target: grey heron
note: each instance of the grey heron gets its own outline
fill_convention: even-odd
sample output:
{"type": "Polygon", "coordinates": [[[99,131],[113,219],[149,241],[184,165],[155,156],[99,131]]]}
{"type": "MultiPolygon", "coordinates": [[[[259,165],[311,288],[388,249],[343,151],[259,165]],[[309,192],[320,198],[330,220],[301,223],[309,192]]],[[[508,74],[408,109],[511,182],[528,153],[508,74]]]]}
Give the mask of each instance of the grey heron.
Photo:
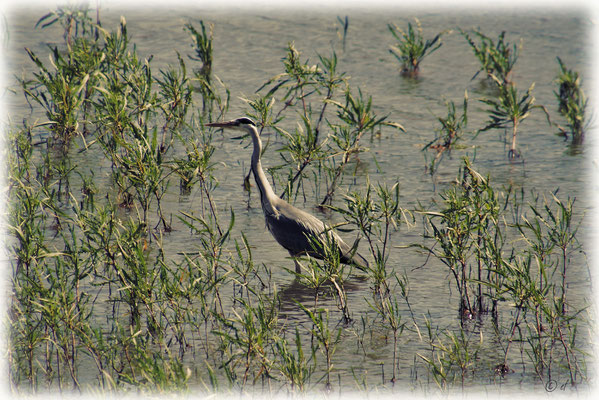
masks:
{"type": "Polygon", "coordinates": [[[268,181],[261,165],[262,144],[258,130],[255,124],[250,118],[243,117],[230,121],[206,124],[206,126],[242,131],[248,133],[253,139],[253,151],[251,161],[251,169],[260,192],[261,204],[268,229],[276,241],[289,252],[295,263],[295,269],[297,273],[301,272],[300,265],[296,257],[307,255],[320,259],[324,256],[322,250],[325,245],[332,243],[337,246],[342,263],[354,265],[362,270],[366,270],[368,266],[366,259],[359,254],[342,240],[339,235],[319,219],[312,215],[295,207],[276,195],[268,181]]]}

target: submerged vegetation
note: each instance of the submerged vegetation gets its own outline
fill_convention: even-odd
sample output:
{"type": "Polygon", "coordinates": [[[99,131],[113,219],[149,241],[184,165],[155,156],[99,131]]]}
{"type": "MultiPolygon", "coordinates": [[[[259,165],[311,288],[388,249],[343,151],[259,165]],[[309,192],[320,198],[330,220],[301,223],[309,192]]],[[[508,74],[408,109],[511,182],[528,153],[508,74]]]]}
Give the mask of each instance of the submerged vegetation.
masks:
{"type": "MultiPolygon", "coordinates": [[[[253,96],[244,97],[246,115],[254,119],[263,137],[264,153],[272,154],[267,172],[275,190],[290,203],[313,204],[370,260],[365,272],[343,265],[333,243],[322,243],[324,260],[301,259],[302,271],[292,272],[289,258],[268,266],[258,256],[260,238],[250,237],[237,212],[221,205],[225,194],[217,169],[228,167],[217,154],[224,150],[207,124],[228,116],[232,90],[218,77],[214,54],[216,27],[204,21],[184,24],[193,53],[179,53],[167,67],[156,68],[154,59],[139,54],[124,16],[113,30],[100,23],[99,12],[84,8],[59,9],[42,17],[36,26],[43,30],[58,23],[64,30],[63,42],[49,46],[48,55],[26,48],[33,72],[17,82],[33,113],[19,125],[8,125],[5,150],[8,192],[7,226],[11,292],[8,301],[8,376],[12,392],[154,392],[191,391],[195,393],[288,394],[353,390],[463,390],[483,384],[502,385],[517,374],[521,386],[553,387],[557,379],[571,388],[583,387],[589,380],[589,344],[594,330],[585,302],[573,296],[572,282],[584,280],[584,250],[578,236],[582,218],[574,197],[515,186],[501,187],[475,168],[475,153],[462,154],[459,170],[443,170],[456,179],[444,184],[429,204],[419,197],[406,202],[396,171],[382,171],[377,159],[386,155],[369,150],[385,138],[411,134],[403,121],[397,121],[345,72],[335,46],[351,47],[349,19],[338,18],[340,42],[313,63],[292,43],[287,43],[278,75],[265,77],[253,96]],[[444,282],[425,282],[427,292],[448,289],[442,310],[416,308],[414,301],[422,267],[446,271],[444,282]],[[407,265],[402,255],[409,251],[422,257],[423,265],[407,265]],[[281,282],[275,271],[286,269],[291,283],[281,282]],[[372,159],[376,172],[363,166],[372,159]]],[[[533,84],[523,95],[509,76],[521,49],[506,43],[502,32],[497,43],[476,30],[480,45],[462,31],[496,92],[482,101],[488,106],[486,126],[476,128],[465,92],[461,113],[454,101],[446,101],[447,115],[436,119],[440,126],[422,150],[437,152],[427,166],[431,174],[438,174],[443,157],[456,150],[475,148],[476,132],[505,128],[511,135],[508,159],[525,155],[515,147],[518,128],[534,107],[533,84]]],[[[561,69],[556,96],[574,142],[582,143],[585,101],[579,76],[558,59],[561,69]]],[[[388,25],[400,43],[396,55],[412,75],[418,72],[420,60],[441,47],[440,36],[424,41],[419,20],[416,29],[409,23],[407,33],[388,25]]],[[[253,208],[260,208],[248,175],[239,178],[247,192],[247,220],[258,223],[253,208]]]]}

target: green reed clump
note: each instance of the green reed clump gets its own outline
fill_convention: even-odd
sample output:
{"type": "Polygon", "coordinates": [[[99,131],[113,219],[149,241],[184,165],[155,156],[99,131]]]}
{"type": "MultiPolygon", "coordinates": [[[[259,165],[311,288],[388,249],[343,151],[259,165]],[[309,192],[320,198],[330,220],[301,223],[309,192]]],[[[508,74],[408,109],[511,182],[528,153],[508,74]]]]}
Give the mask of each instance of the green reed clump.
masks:
{"type": "Polygon", "coordinates": [[[501,207],[498,197],[489,182],[489,177],[485,178],[473,169],[468,158],[465,158],[461,177],[455,186],[445,191],[441,196],[444,207],[441,211],[425,211],[426,222],[430,230],[426,236],[435,240],[435,245],[421,247],[448,267],[460,295],[460,315],[467,319],[486,311],[482,283],[485,279],[484,274],[488,266],[485,261],[493,262],[493,258],[497,258],[503,243],[502,229],[499,214],[501,207]]]}
{"type": "Polygon", "coordinates": [[[414,218],[409,211],[401,207],[399,203],[399,184],[395,183],[391,188],[381,183],[374,187],[369,181],[364,192],[351,192],[344,197],[345,207],[328,207],[335,211],[341,213],[346,221],[357,229],[359,233],[367,242],[370,253],[375,262],[370,265],[368,272],[373,281],[375,298],[382,299],[388,295],[389,291],[388,278],[392,276],[393,272],[386,271],[391,249],[391,235],[398,230],[402,223],[410,224],[414,218]]]}
{"type": "Polygon", "coordinates": [[[126,327],[116,323],[114,335],[117,343],[125,350],[115,358],[114,364],[116,379],[111,381],[112,385],[117,384],[124,389],[125,394],[128,390],[144,393],[171,393],[175,391],[181,392],[187,390],[189,380],[192,374],[190,368],[184,366],[181,360],[170,352],[168,347],[158,352],[152,350],[152,339],[144,335],[141,330],[136,331],[130,327],[126,327]]]}
{"type": "Polygon", "coordinates": [[[48,119],[47,123],[50,127],[53,142],[68,144],[74,135],[87,133],[88,114],[91,98],[100,75],[101,64],[105,58],[98,40],[98,27],[88,15],[89,10],[85,8],[60,8],[56,11],[49,13],[42,17],[36,25],[45,28],[59,21],[65,30],[64,36],[66,47],[66,51],[58,46],[49,47],[52,52],[50,59],[51,66],[46,66],[35,53],[26,48],[28,55],[40,71],[34,74],[34,79],[24,79],[20,80],[26,99],[31,100],[40,105],[45,112],[48,119]]]}
{"type": "Polygon", "coordinates": [[[501,32],[496,42],[491,38],[478,31],[472,31],[473,35],[480,40],[478,44],[467,32],[460,30],[463,37],[467,40],[477,59],[479,60],[481,67],[473,77],[473,79],[481,72],[485,73],[487,78],[497,77],[503,85],[511,83],[510,75],[518,58],[521,47],[515,44],[511,45],[505,41],[505,31],[501,32]]]}
{"type": "MultiPolygon", "coordinates": [[[[296,259],[296,271],[287,270],[290,272],[295,274],[301,284],[310,289],[313,290],[314,301],[313,302],[313,308],[316,309],[321,293],[321,291],[329,281],[329,272],[331,270],[326,263],[317,261],[313,258],[307,258],[303,260],[296,259]],[[307,266],[302,265],[302,261],[307,261],[307,266]]],[[[316,242],[313,246],[320,246],[316,242]]]]}
{"type": "Polygon", "coordinates": [[[400,299],[402,296],[407,303],[407,293],[405,289],[407,288],[407,280],[400,279],[393,271],[393,275],[397,282],[397,286],[402,288],[399,295],[396,295],[396,290],[390,291],[388,295],[381,298],[375,298],[374,302],[369,304],[377,313],[381,317],[384,327],[388,327],[393,332],[393,347],[392,370],[392,375],[391,382],[396,383],[396,371],[400,370],[398,350],[398,341],[406,326],[406,322],[402,321],[402,311],[400,307],[400,299]]]}
{"type": "Polygon", "coordinates": [[[161,309],[158,304],[161,296],[153,290],[161,283],[161,269],[154,266],[161,264],[163,255],[159,252],[153,256],[148,250],[145,226],[141,220],[131,218],[123,222],[117,217],[115,207],[111,205],[94,208],[91,212],[80,208],[74,203],[73,208],[75,215],[73,223],[83,235],[80,241],[81,257],[85,257],[94,267],[91,275],[98,286],[106,289],[114,305],[123,304],[128,307],[129,323],[137,332],[143,325],[149,334],[157,338],[162,337],[165,329],[160,322],[161,309]],[[115,285],[114,297],[110,294],[113,290],[115,285]]]}
{"type": "MultiPolygon", "coordinates": [[[[68,47],[72,45],[74,38],[81,36],[91,35],[91,33],[97,33],[98,24],[94,24],[92,19],[89,15],[91,11],[87,5],[82,4],[80,5],[70,5],[66,7],[58,7],[57,10],[49,12],[40,18],[34,27],[42,26],[40,28],[45,28],[58,22],[64,28],[64,39],[68,47]]],[[[99,10],[97,10],[97,17],[99,14],[99,10]]]]}
{"type": "Polygon", "coordinates": [[[34,294],[36,287],[35,282],[48,252],[46,248],[46,222],[48,218],[45,205],[45,198],[30,173],[33,149],[30,132],[26,130],[20,130],[10,135],[13,152],[8,153],[9,172],[7,182],[11,196],[8,205],[7,230],[12,239],[8,244],[11,253],[15,258],[12,275],[13,294],[15,301],[11,302],[9,312],[10,328],[9,332],[10,344],[9,358],[13,369],[11,380],[17,384],[21,383],[21,379],[26,379],[32,387],[37,385],[37,366],[35,350],[43,341],[43,328],[39,314],[34,312],[34,294]]]}
{"type": "Polygon", "coordinates": [[[267,87],[273,85],[265,95],[268,97],[281,90],[285,90],[281,100],[290,103],[285,105],[287,107],[294,107],[299,105],[301,111],[305,117],[308,112],[306,99],[319,85],[319,83],[329,81],[329,87],[334,90],[338,85],[344,81],[343,74],[337,76],[336,69],[336,56],[333,57],[328,79],[319,65],[310,65],[306,62],[302,62],[301,57],[301,52],[297,50],[294,43],[290,42],[287,46],[287,54],[283,61],[283,66],[284,72],[273,77],[263,84],[256,92],[258,92],[267,87]]]}
{"type": "Polygon", "coordinates": [[[241,313],[232,309],[233,316],[224,318],[221,314],[215,315],[220,321],[221,329],[213,332],[221,338],[221,346],[225,355],[222,367],[228,371],[229,379],[233,382],[238,382],[242,390],[249,382],[249,378],[254,385],[262,377],[270,379],[273,366],[270,351],[276,336],[278,335],[276,301],[265,296],[258,296],[258,303],[254,306],[248,301],[242,299],[238,300],[242,307],[241,313]],[[241,379],[237,374],[238,369],[241,373],[241,379]]]}
{"type": "Polygon", "coordinates": [[[298,329],[296,327],[294,341],[295,349],[295,353],[290,347],[289,343],[286,338],[279,336],[275,337],[275,346],[278,357],[276,362],[277,368],[289,383],[292,392],[296,389],[301,393],[305,391],[310,379],[314,372],[315,368],[316,357],[315,352],[316,350],[313,346],[311,356],[308,360],[304,353],[301,337],[298,329]],[[312,365],[309,365],[311,359],[313,361],[312,365]]]}
{"type": "Polygon", "coordinates": [[[37,298],[35,302],[36,310],[41,316],[43,323],[47,330],[45,335],[46,345],[46,358],[56,357],[56,365],[49,369],[56,368],[58,386],[62,385],[61,380],[71,379],[73,389],[80,389],[77,364],[81,345],[79,335],[89,329],[88,315],[92,312],[92,297],[80,288],[81,282],[93,271],[93,266],[82,258],[74,226],[70,225],[67,232],[64,228],[61,232],[65,246],[63,251],[46,264],[45,272],[46,276],[36,282],[37,298]]]}
{"type": "Polygon", "coordinates": [[[525,94],[520,97],[518,90],[515,84],[502,82],[492,75],[499,88],[499,95],[498,99],[483,99],[482,102],[490,106],[488,111],[489,115],[489,120],[484,128],[480,129],[478,133],[491,129],[506,129],[511,128],[511,134],[510,149],[508,152],[508,159],[514,159],[520,157],[520,153],[516,148],[516,139],[520,123],[529,116],[533,109],[538,106],[534,106],[535,98],[532,93],[535,85],[534,82],[528,89],[525,94]]]}
{"type": "MultiPolygon", "coordinates": [[[[580,222],[574,222],[573,200],[561,201],[554,195],[552,203],[546,200],[538,206],[538,196],[530,206],[531,218],[525,214],[511,191],[503,193],[494,190],[486,179],[472,169],[469,161],[465,158],[462,178],[454,187],[441,194],[445,207],[440,211],[425,211],[426,222],[430,227],[430,237],[436,241],[432,246],[419,245],[449,268],[460,296],[460,316],[468,319],[491,311],[494,327],[499,334],[501,362],[493,368],[497,374],[504,375],[513,372],[510,362],[514,346],[519,346],[521,353],[527,355],[535,367],[536,372],[541,379],[549,379],[555,368],[562,364],[569,375],[570,383],[575,384],[584,378],[585,372],[579,357],[580,350],[577,331],[584,308],[570,307],[567,293],[570,254],[581,249],[576,236],[580,222]],[[514,310],[503,326],[499,320],[499,309],[507,302],[514,310]],[[502,222],[507,207],[516,207],[515,222],[509,225],[502,222]],[[506,239],[518,233],[523,244],[514,244],[506,239]],[[485,298],[493,302],[490,311],[485,298]],[[500,205],[499,198],[505,195],[505,202],[500,205]]],[[[440,354],[422,357],[443,388],[447,382],[448,366],[440,354]]]]}
{"type": "Polygon", "coordinates": [[[578,72],[568,69],[559,57],[557,58],[560,68],[560,72],[556,80],[560,90],[554,93],[558,101],[558,110],[562,116],[566,118],[568,128],[572,136],[572,144],[581,144],[584,138],[585,122],[585,112],[587,104],[587,99],[581,86],[581,81],[578,72]]]}
{"type": "Polygon", "coordinates": [[[349,88],[345,92],[345,104],[337,102],[331,101],[334,105],[338,107],[337,116],[341,123],[339,124],[328,123],[333,132],[330,137],[337,147],[331,147],[332,154],[342,154],[339,164],[327,169],[329,171],[330,181],[325,197],[321,203],[321,206],[331,204],[333,195],[339,179],[352,154],[356,154],[364,150],[359,144],[359,140],[367,132],[374,134],[375,130],[379,130],[384,126],[388,126],[405,132],[405,129],[398,123],[387,121],[388,116],[379,117],[372,110],[372,98],[370,95],[367,101],[363,98],[362,90],[358,89],[358,96],[353,96],[349,88]]]}
{"type": "Polygon", "coordinates": [[[158,104],[163,113],[164,123],[162,130],[161,150],[165,152],[171,144],[167,140],[167,134],[170,134],[170,142],[172,143],[174,133],[179,131],[182,125],[186,124],[186,117],[190,108],[193,104],[191,83],[187,75],[186,66],[181,56],[177,52],[177,56],[179,63],[179,68],[170,67],[166,70],[161,70],[162,79],[155,78],[159,87],[158,104]]]}
{"type": "Polygon", "coordinates": [[[529,344],[531,348],[529,354],[540,377],[546,369],[549,376],[553,367],[553,357],[562,357],[561,364],[566,366],[572,385],[580,380],[584,373],[577,356],[580,351],[576,342],[577,326],[582,310],[571,305],[567,295],[570,265],[569,259],[572,253],[580,250],[581,246],[576,237],[581,221],[574,221],[574,200],[569,198],[564,202],[553,193],[550,200],[544,199],[541,205],[537,205],[538,199],[528,206],[534,215],[530,218],[523,218],[517,226],[527,246],[527,257],[519,263],[530,269],[536,267],[534,273],[526,272],[530,277],[526,281],[530,293],[527,299],[527,307],[532,315],[527,323],[530,334],[529,344]],[[555,349],[555,345],[561,345],[562,350],[558,355],[555,349]]]}
{"type": "Polygon", "coordinates": [[[372,283],[373,302],[367,301],[371,308],[381,317],[383,328],[391,330],[393,335],[392,381],[396,381],[396,373],[399,369],[398,354],[398,341],[405,327],[405,323],[402,319],[402,312],[399,305],[400,299],[406,303],[411,312],[408,296],[408,280],[406,276],[402,277],[398,276],[394,265],[390,265],[391,241],[392,233],[398,231],[402,223],[410,224],[413,220],[411,213],[401,207],[399,201],[399,183],[389,187],[380,183],[375,187],[368,182],[365,192],[352,192],[345,196],[345,208],[330,207],[334,210],[342,214],[347,222],[354,226],[366,240],[374,262],[370,264],[368,273],[372,283]],[[390,286],[393,279],[396,283],[395,287],[390,286]]]}
{"type": "Polygon", "coordinates": [[[36,175],[31,173],[34,166],[34,149],[30,130],[26,128],[10,134],[11,148],[7,155],[9,166],[8,180],[9,196],[7,228],[11,238],[8,244],[14,259],[12,274],[12,299],[9,310],[10,329],[9,334],[11,339],[9,360],[15,368],[11,380],[20,385],[24,379],[31,388],[43,386],[55,379],[59,386],[70,381],[73,389],[79,388],[75,362],[78,350],[76,337],[72,330],[80,329],[84,323],[89,297],[78,289],[79,281],[89,274],[89,264],[85,264],[79,257],[76,237],[70,225],[63,221],[64,214],[59,207],[59,194],[54,187],[59,184],[37,179],[46,175],[38,170],[36,175]],[[64,242],[64,249],[51,245],[52,235],[59,238],[58,243],[64,242]]]}
{"type": "Polygon", "coordinates": [[[288,139],[289,143],[286,148],[290,154],[285,160],[285,167],[292,167],[288,174],[292,176],[291,180],[285,179],[285,190],[281,197],[291,198],[291,189],[296,188],[295,195],[302,187],[302,182],[307,175],[306,168],[314,163],[319,163],[326,154],[322,154],[321,132],[325,114],[329,103],[341,86],[346,82],[345,73],[338,72],[337,68],[338,60],[335,53],[330,57],[319,56],[320,64],[312,65],[301,61],[301,54],[295,47],[293,43],[288,43],[287,56],[283,61],[284,67],[284,72],[272,78],[259,88],[257,92],[271,85],[269,90],[264,96],[264,100],[258,100],[257,105],[262,104],[261,115],[270,114],[270,126],[288,139]],[[294,110],[301,116],[301,124],[304,128],[298,128],[292,133],[279,126],[285,113],[294,110]],[[283,92],[279,101],[284,105],[276,113],[271,109],[275,104],[273,95],[283,92]],[[324,99],[320,98],[320,93],[324,93],[324,99]],[[318,96],[319,101],[311,100],[318,96]]]}
{"type": "Polygon", "coordinates": [[[80,389],[78,370],[81,351],[86,344],[85,337],[93,330],[88,319],[93,312],[94,298],[82,288],[93,273],[95,267],[91,259],[85,257],[84,245],[79,240],[77,225],[60,208],[60,204],[52,187],[44,187],[26,171],[20,168],[29,164],[31,154],[25,148],[26,140],[19,140],[17,153],[13,153],[19,160],[9,157],[12,167],[10,176],[11,192],[11,217],[9,229],[14,238],[13,249],[16,258],[12,285],[14,299],[11,303],[11,359],[17,375],[11,378],[17,385],[24,376],[31,388],[55,385],[60,389],[67,388],[67,381],[71,382],[70,389],[80,389]],[[49,236],[52,228],[55,236],[49,236]]]}
{"type": "MultiPolygon", "coordinates": [[[[219,286],[228,282],[224,264],[238,266],[222,253],[231,231],[221,229],[210,194],[216,182],[212,176],[210,134],[195,142],[189,139],[185,130],[201,126],[202,114],[190,123],[188,115],[194,100],[185,64],[179,56],[178,67],[168,67],[155,77],[149,60],[140,60],[129,38],[125,18],[112,33],[75,14],[65,25],[66,48],[50,47],[51,65],[47,67],[35,53],[27,51],[38,70],[32,80],[22,79],[25,97],[46,112],[49,122],[25,127],[10,139],[15,146],[9,146],[10,206],[14,211],[10,222],[11,250],[14,255],[9,359],[14,369],[10,383],[17,389],[85,390],[90,382],[79,379],[85,367],[85,376],[95,376],[104,390],[184,390],[192,373],[187,367],[192,341],[201,331],[198,351],[208,355],[216,349],[208,334],[218,322],[213,313],[223,313],[219,286]],[[161,233],[170,229],[160,203],[172,179],[169,169],[191,178],[186,187],[201,181],[202,219],[191,217],[190,226],[200,225],[194,232],[203,238],[196,255],[187,255],[179,262],[166,261],[161,233]],[[90,170],[88,174],[68,156],[72,146],[54,147],[53,143],[73,143],[78,138],[81,152],[99,153],[98,166],[110,165],[108,194],[99,197],[97,177],[105,175],[90,170]],[[163,231],[150,230],[150,214],[156,212],[163,231]],[[181,162],[175,155],[182,144],[189,156],[181,162]],[[87,140],[85,125],[93,131],[94,139],[87,140]],[[53,140],[33,143],[36,135],[53,140]],[[131,208],[120,210],[114,200],[131,208]]],[[[239,282],[249,285],[251,270],[240,270],[239,282]]],[[[195,372],[199,381],[206,377],[216,386],[216,376],[195,372]]],[[[60,20],[48,15],[39,22],[48,25],[60,20]]]]}
{"type": "MultiPolygon", "coordinates": [[[[336,292],[338,301],[338,306],[342,313],[342,321],[345,325],[349,324],[352,320],[350,316],[347,300],[347,294],[344,286],[344,282],[348,277],[349,273],[346,269],[346,265],[341,263],[341,255],[337,244],[334,237],[328,234],[323,234],[320,238],[325,240],[318,240],[318,238],[310,238],[312,246],[316,252],[323,255],[323,262],[322,266],[318,266],[316,262],[311,262],[309,267],[312,271],[314,269],[321,270],[324,274],[324,281],[332,284],[336,292]]],[[[311,277],[318,275],[311,271],[310,274],[311,277]]],[[[357,245],[356,242],[353,251],[355,252],[357,245]]],[[[317,296],[318,287],[315,287],[317,296]]]]}
{"type": "Polygon", "coordinates": [[[301,116],[302,125],[298,125],[293,132],[288,132],[280,128],[275,129],[286,141],[281,148],[281,157],[285,164],[295,167],[289,171],[289,175],[282,196],[293,193],[297,196],[299,194],[305,178],[304,171],[311,163],[318,162],[327,156],[323,147],[324,143],[318,141],[318,132],[312,125],[312,119],[301,116]]]}
{"type": "MultiPolygon", "coordinates": [[[[164,170],[171,165],[168,156],[174,145],[174,137],[180,137],[180,129],[186,125],[186,116],[193,102],[191,84],[187,76],[185,63],[179,56],[179,69],[171,68],[161,71],[162,79],[158,79],[153,76],[150,59],[140,61],[134,49],[130,51],[126,25],[126,20],[122,19],[119,29],[111,34],[104,32],[106,52],[114,55],[115,59],[105,66],[106,70],[98,88],[99,94],[95,104],[96,116],[103,122],[102,127],[95,132],[97,141],[111,162],[113,179],[119,190],[120,204],[127,207],[138,207],[150,235],[151,229],[149,213],[155,206],[158,219],[155,229],[160,225],[167,231],[171,228],[162,210],[161,202],[169,183],[169,176],[164,170]],[[154,88],[154,83],[158,84],[158,92],[154,88]],[[158,110],[162,111],[162,120],[159,116],[158,110]]],[[[180,160],[174,160],[180,166],[177,170],[195,168],[192,164],[196,161],[191,152],[187,162],[180,160]]],[[[183,182],[183,187],[188,189],[192,183],[188,172],[183,174],[188,180],[183,182]]]]}
{"type": "Polygon", "coordinates": [[[209,31],[206,30],[206,27],[203,21],[199,21],[201,28],[201,33],[190,23],[184,25],[184,29],[188,31],[192,37],[194,50],[195,50],[195,59],[202,63],[201,69],[197,72],[197,76],[203,80],[209,86],[212,74],[213,52],[213,25],[209,24],[209,31]]]}
{"type": "Polygon", "coordinates": [[[312,323],[311,333],[314,340],[316,338],[317,347],[325,357],[326,361],[326,371],[325,375],[326,379],[325,386],[325,391],[330,392],[332,388],[330,381],[330,377],[333,367],[332,359],[334,355],[341,338],[342,329],[339,328],[335,331],[330,329],[329,324],[329,311],[326,309],[318,309],[313,311],[300,304],[299,305],[310,319],[312,323]]]}
{"type": "MultiPolygon", "coordinates": [[[[193,335],[193,330],[210,329],[215,320],[215,314],[221,315],[222,309],[218,286],[225,283],[226,274],[221,273],[221,263],[228,262],[218,254],[223,238],[212,223],[205,221],[196,230],[203,239],[204,248],[199,251],[200,260],[211,260],[210,264],[187,255],[181,263],[167,264],[161,243],[156,241],[157,253],[153,254],[146,250],[145,231],[131,221],[124,223],[116,219],[115,208],[97,210],[93,213],[78,209],[78,224],[83,230],[84,236],[83,247],[86,258],[94,268],[93,278],[96,286],[108,291],[109,300],[113,305],[113,316],[119,322],[119,304],[127,305],[131,319],[123,328],[129,327],[133,332],[122,336],[111,334],[101,340],[88,332],[85,337],[84,348],[92,354],[97,365],[106,365],[114,355],[106,354],[112,347],[116,353],[123,348],[127,349],[121,367],[114,371],[120,382],[159,390],[184,388],[190,373],[183,368],[180,358],[189,351],[189,335],[193,335]],[[178,346],[179,357],[148,353],[149,343],[167,347],[178,346]],[[139,348],[129,340],[132,336],[143,343],[139,348]]],[[[208,353],[216,350],[209,343],[200,341],[199,345],[208,353]]],[[[189,223],[192,228],[198,219],[192,219],[189,223]]]]}
{"type": "Polygon", "coordinates": [[[149,233],[151,227],[149,214],[154,199],[157,205],[157,212],[159,220],[155,227],[161,224],[166,231],[170,229],[162,210],[160,202],[166,190],[168,183],[165,178],[163,160],[158,142],[156,129],[151,133],[138,131],[133,134],[137,136],[132,142],[119,141],[120,152],[112,155],[114,161],[117,166],[116,173],[125,179],[116,181],[120,184],[121,193],[131,194],[136,203],[141,209],[141,218],[149,233]]]}
{"type": "Polygon", "coordinates": [[[430,349],[430,355],[425,355],[418,353],[418,355],[425,363],[432,374],[436,384],[443,390],[449,390],[449,384],[459,381],[463,390],[466,378],[475,366],[483,341],[482,332],[477,345],[473,345],[469,334],[462,327],[457,334],[447,329],[441,334],[433,328],[430,319],[425,316],[425,321],[427,336],[425,340],[418,329],[418,333],[421,339],[426,341],[430,349]]]}
{"type": "Polygon", "coordinates": [[[84,98],[83,94],[89,75],[87,74],[81,77],[75,74],[69,67],[69,62],[63,58],[56,46],[53,51],[53,57],[52,62],[56,70],[54,71],[46,67],[36,55],[28,49],[26,49],[29,56],[39,69],[39,73],[34,73],[35,80],[22,80],[21,84],[27,99],[31,99],[40,105],[45,111],[52,134],[52,139],[59,143],[68,143],[79,131],[78,114],[83,104],[84,98]]]}
{"type": "Polygon", "coordinates": [[[252,254],[251,246],[245,234],[241,231],[241,240],[234,239],[235,245],[236,261],[231,264],[232,271],[231,278],[240,288],[236,290],[234,285],[234,291],[236,295],[236,298],[246,298],[248,302],[251,300],[251,296],[256,290],[252,283],[257,281],[257,284],[261,289],[266,287],[266,283],[262,279],[259,274],[259,266],[254,262],[252,254]]]}
{"type": "Polygon", "coordinates": [[[198,256],[201,263],[204,280],[206,280],[214,293],[214,299],[212,307],[215,313],[222,312],[222,302],[219,289],[220,286],[225,284],[228,278],[228,273],[223,264],[227,261],[225,257],[226,253],[224,246],[230,238],[235,219],[232,210],[229,224],[226,230],[222,228],[217,214],[209,214],[204,217],[197,215],[184,212],[182,213],[185,218],[178,217],[192,232],[198,235],[200,240],[198,252],[198,256]]]}
{"type": "Polygon", "coordinates": [[[197,89],[200,93],[202,98],[202,111],[205,116],[212,120],[219,119],[227,111],[229,104],[230,92],[218,77],[214,75],[212,71],[213,55],[213,25],[209,24],[207,31],[204,21],[200,20],[201,30],[196,29],[191,23],[184,24],[184,30],[188,31],[192,40],[192,46],[195,52],[195,56],[189,56],[192,60],[201,62],[200,68],[194,70],[195,77],[191,80],[198,85],[197,89]],[[214,79],[225,89],[225,97],[219,93],[219,89],[215,84],[214,79]],[[217,114],[214,116],[215,104],[217,108],[217,114]]]}
{"type": "Polygon", "coordinates": [[[419,75],[420,64],[425,57],[431,54],[442,46],[441,37],[447,32],[440,32],[434,38],[425,40],[422,33],[422,27],[419,20],[415,17],[416,27],[415,29],[409,21],[407,31],[403,30],[394,24],[388,24],[388,29],[397,41],[396,45],[391,47],[389,52],[395,56],[397,60],[401,63],[402,67],[401,74],[413,77],[419,75]]]}
{"type": "Polygon", "coordinates": [[[270,173],[279,180],[284,188],[282,197],[287,198],[295,197],[304,192],[304,179],[311,177],[316,195],[319,190],[319,180],[323,178],[328,181],[326,194],[321,202],[322,206],[331,204],[335,189],[341,184],[344,171],[352,156],[364,150],[359,141],[366,132],[373,134],[385,126],[403,130],[401,125],[387,120],[388,116],[379,116],[373,111],[372,98],[365,98],[360,89],[357,96],[352,92],[344,73],[338,71],[338,60],[335,52],[329,57],[319,55],[319,63],[312,65],[301,61],[301,53],[290,42],[287,55],[283,62],[285,71],[266,82],[258,91],[270,87],[269,91],[260,99],[249,101],[254,110],[252,115],[263,121],[269,120],[268,125],[281,135],[285,142],[280,151],[285,164],[268,169],[270,173]],[[300,121],[293,132],[281,125],[286,114],[294,111],[299,115],[300,121]],[[326,118],[329,103],[337,107],[336,118],[326,118]],[[281,106],[278,112],[274,110],[276,94],[279,94],[281,106]],[[343,100],[336,100],[341,90],[343,94],[343,100]],[[288,171],[278,176],[276,171],[288,171]],[[322,135],[326,128],[329,131],[326,136],[322,135]]]}
{"type": "Polygon", "coordinates": [[[440,122],[441,126],[437,132],[436,136],[433,140],[423,147],[422,152],[431,149],[436,150],[436,155],[431,161],[428,168],[432,176],[436,170],[437,164],[441,162],[442,158],[445,153],[450,154],[452,149],[459,147],[458,142],[462,139],[467,123],[467,117],[468,95],[465,91],[461,117],[457,115],[454,101],[446,102],[447,110],[447,117],[439,117],[436,119],[440,122]]]}

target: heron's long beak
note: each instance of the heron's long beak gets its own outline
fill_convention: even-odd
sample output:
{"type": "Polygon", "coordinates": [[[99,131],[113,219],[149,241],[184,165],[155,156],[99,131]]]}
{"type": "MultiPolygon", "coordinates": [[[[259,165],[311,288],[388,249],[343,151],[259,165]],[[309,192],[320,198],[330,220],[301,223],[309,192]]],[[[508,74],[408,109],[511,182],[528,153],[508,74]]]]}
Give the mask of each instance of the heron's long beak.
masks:
{"type": "Polygon", "coordinates": [[[239,126],[236,120],[230,120],[232,121],[217,122],[213,123],[209,123],[205,124],[205,126],[212,127],[227,128],[239,126]]]}

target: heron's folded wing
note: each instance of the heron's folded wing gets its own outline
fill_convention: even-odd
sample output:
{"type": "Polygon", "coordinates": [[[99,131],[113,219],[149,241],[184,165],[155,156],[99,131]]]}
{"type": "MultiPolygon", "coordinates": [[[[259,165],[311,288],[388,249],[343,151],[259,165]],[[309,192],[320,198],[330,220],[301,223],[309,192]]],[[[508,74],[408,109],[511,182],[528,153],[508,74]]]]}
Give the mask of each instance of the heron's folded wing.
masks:
{"type": "Polygon", "coordinates": [[[319,236],[325,229],[324,223],[315,217],[286,203],[282,205],[277,205],[277,214],[266,214],[266,221],[268,228],[278,243],[286,249],[293,255],[297,255],[308,252],[312,253],[314,249],[311,244],[309,238],[319,236]]]}

